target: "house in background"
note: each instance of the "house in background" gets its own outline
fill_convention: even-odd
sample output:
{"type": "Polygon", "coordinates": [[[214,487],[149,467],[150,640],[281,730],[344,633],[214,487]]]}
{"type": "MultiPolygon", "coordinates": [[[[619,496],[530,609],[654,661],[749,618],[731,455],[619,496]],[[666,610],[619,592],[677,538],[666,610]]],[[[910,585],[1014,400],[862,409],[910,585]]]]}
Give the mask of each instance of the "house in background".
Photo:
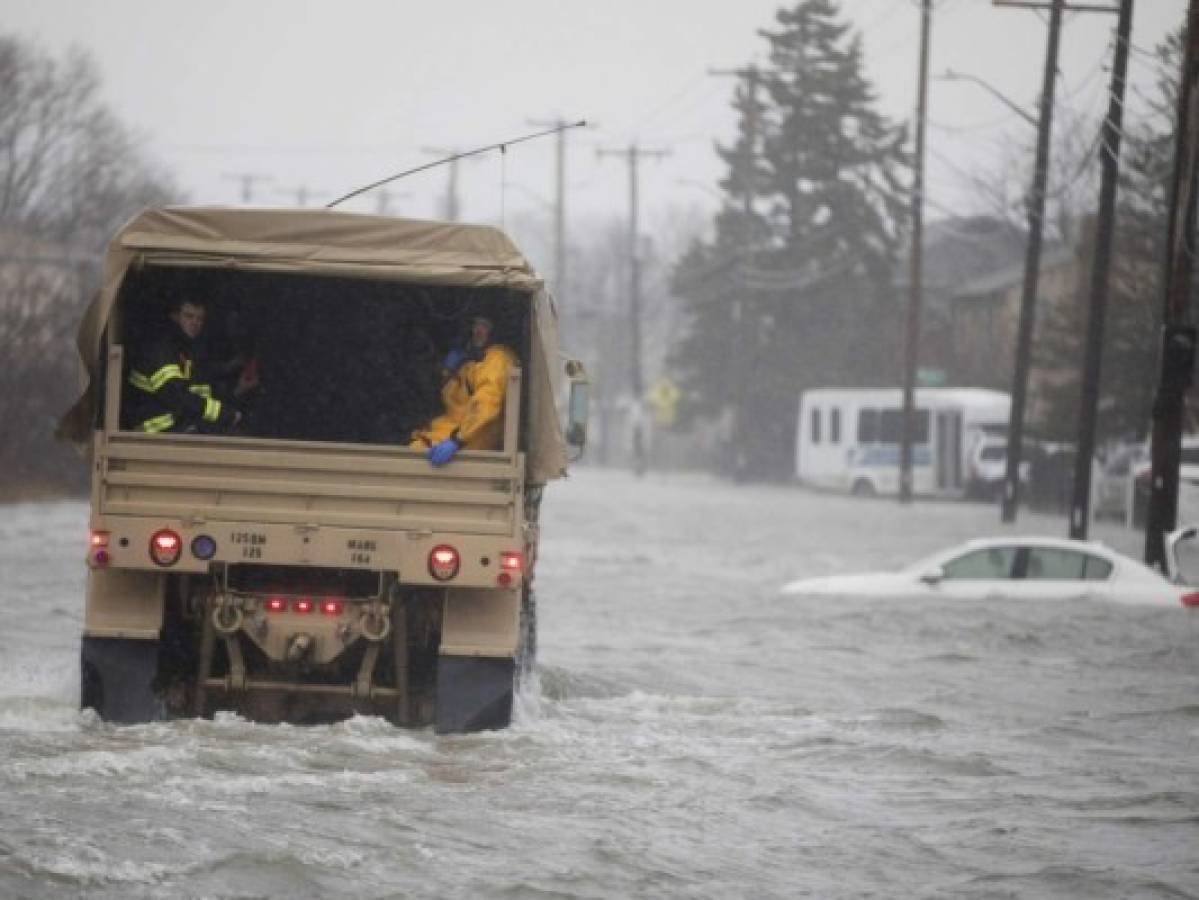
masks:
{"type": "MultiPolygon", "coordinates": [[[[966,386],[974,385],[957,377],[955,367],[958,357],[953,329],[954,297],[963,284],[1018,264],[1023,258],[1026,238],[1023,231],[1002,220],[984,216],[947,219],[931,222],[925,227],[922,276],[923,292],[919,357],[919,369],[945,374],[945,383],[966,386]]],[[[897,268],[893,289],[899,309],[906,310],[909,299],[910,271],[905,254],[897,268]]]]}
{"type": "MultiPolygon", "coordinates": [[[[1024,263],[1019,262],[960,284],[952,294],[950,302],[950,331],[953,354],[948,366],[952,383],[1010,391],[1014,376],[1017,335],[1024,280],[1024,263]]],[[[1061,304],[1078,302],[1082,273],[1081,260],[1076,249],[1050,248],[1042,254],[1033,327],[1033,342],[1037,340],[1041,324],[1052,309],[1061,304]]],[[[1046,414],[1042,388],[1062,377],[1061,369],[1034,363],[1030,365],[1026,411],[1028,421],[1035,422],[1046,414]]],[[[1063,361],[1063,366],[1077,365],[1077,360],[1063,361]]]]}

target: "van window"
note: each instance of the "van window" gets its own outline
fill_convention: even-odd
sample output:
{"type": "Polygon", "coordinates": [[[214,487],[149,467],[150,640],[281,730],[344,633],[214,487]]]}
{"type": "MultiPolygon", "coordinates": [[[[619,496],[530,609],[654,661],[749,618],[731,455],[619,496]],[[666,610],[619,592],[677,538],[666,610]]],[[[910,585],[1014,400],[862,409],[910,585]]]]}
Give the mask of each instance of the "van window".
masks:
{"type": "Polygon", "coordinates": [[[1186,465],[1199,465],[1199,446],[1188,447],[1184,446],[1181,450],[1180,463],[1186,465]]]}
{"type": "Polygon", "coordinates": [[[830,410],[829,433],[829,442],[837,445],[840,441],[840,409],[834,408],[830,410]]]}
{"type": "MultiPolygon", "coordinates": [[[[889,409],[881,411],[880,426],[880,432],[877,440],[884,443],[899,443],[903,440],[904,420],[904,413],[902,409],[889,409]]],[[[928,409],[917,409],[915,417],[915,432],[913,436],[913,444],[926,444],[929,440],[929,429],[930,417],[928,409]]]]}
{"type": "Polygon", "coordinates": [[[859,411],[858,418],[857,439],[858,443],[872,443],[878,441],[878,411],[873,409],[863,409],[859,411]]]}
{"type": "Polygon", "coordinates": [[[887,409],[881,411],[878,441],[885,443],[898,443],[902,440],[903,428],[903,410],[887,409]]]}
{"type": "Polygon", "coordinates": [[[817,444],[821,443],[821,413],[820,409],[816,408],[811,410],[811,440],[813,444],[817,444]]]}

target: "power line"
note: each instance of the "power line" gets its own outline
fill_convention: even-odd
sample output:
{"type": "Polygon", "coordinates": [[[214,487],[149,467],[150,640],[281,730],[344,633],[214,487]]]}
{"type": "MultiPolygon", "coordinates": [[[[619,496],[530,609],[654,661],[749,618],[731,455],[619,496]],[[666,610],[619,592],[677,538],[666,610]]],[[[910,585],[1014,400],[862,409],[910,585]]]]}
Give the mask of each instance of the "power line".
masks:
{"type": "MultiPolygon", "coordinates": [[[[405,177],[442,165],[456,163],[458,160],[475,156],[495,150],[505,152],[509,147],[543,137],[554,132],[556,128],[547,131],[524,135],[507,141],[495,143],[460,153],[400,172],[357,189],[328,204],[326,208],[331,208],[361,194],[405,177]]],[[[585,121],[581,120],[564,127],[581,127],[586,125],[585,121]]]]}

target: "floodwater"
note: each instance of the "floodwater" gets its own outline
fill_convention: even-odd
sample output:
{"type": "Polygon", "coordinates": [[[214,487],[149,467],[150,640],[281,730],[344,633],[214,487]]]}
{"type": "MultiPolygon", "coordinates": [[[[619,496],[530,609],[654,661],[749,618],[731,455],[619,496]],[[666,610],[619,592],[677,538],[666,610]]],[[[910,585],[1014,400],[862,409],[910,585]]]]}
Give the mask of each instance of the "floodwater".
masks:
{"type": "MultiPolygon", "coordinates": [[[[1000,531],[996,510],[979,505],[855,500],[778,487],[737,487],[693,476],[648,476],[585,470],[548,491],[538,585],[541,630],[538,684],[519,700],[518,722],[506,732],[442,738],[363,717],[328,727],[260,726],[233,717],[114,728],[78,711],[78,654],[86,509],[79,503],[21,505],[0,515],[0,897],[177,897],[1199,897],[1199,612],[1074,601],[1049,605],[781,597],[777,587],[797,577],[902,564],[960,539],[1000,531]]],[[[1018,531],[1063,534],[1063,521],[1023,514],[1018,531]]],[[[1138,536],[1112,527],[1100,536],[1136,554],[1138,536]]]]}

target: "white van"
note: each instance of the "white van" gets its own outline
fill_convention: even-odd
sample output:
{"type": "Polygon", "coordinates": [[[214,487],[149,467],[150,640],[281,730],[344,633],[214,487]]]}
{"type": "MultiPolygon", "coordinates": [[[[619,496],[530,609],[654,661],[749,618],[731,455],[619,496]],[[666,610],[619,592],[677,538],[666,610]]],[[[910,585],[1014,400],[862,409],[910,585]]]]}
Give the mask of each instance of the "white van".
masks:
{"type": "MultiPolygon", "coordinates": [[[[796,447],[796,475],[803,484],[866,495],[897,493],[900,446],[903,424],[903,391],[898,388],[853,389],[825,388],[806,391],[800,395],[796,447]]],[[[968,462],[971,451],[986,438],[1004,438],[1010,411],[1010,396],[1004,392],[974,388],[921,388],[914,391],[917,414],[916,436],[913,445],[913,491],[921,495],[963,496],[968,484],[968,462]]]]}

